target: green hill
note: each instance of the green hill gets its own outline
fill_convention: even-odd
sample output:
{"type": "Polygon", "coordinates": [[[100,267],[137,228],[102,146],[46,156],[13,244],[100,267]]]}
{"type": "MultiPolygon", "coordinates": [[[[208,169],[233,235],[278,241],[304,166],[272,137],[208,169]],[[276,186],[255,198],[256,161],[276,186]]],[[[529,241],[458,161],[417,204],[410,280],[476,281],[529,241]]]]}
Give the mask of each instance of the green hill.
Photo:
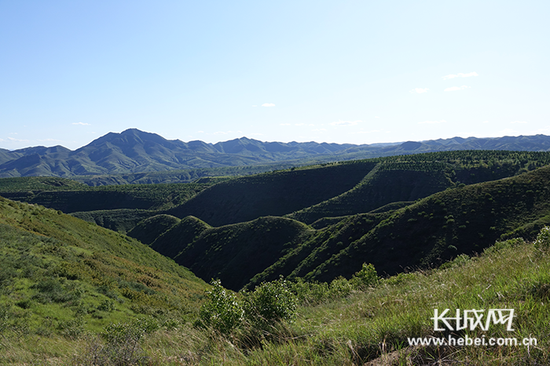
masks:
{"type": "Polygon", "coordinates": [[[202,298],[206,284],[186,269],[134,239],[41,206],[25,204],[0,198],[0,333],[6,330],[26,329],[27,334],[47,335],[54,333],[70,336],[79,334],[87,330],[100,331],[104,326],[117,322],[129,322],[142,316],[151,316],[157,319],[183,319],[196,311],[197,303],[202,298]]]}
{"type": "MultiPolygon", "coordinates": [[[[129,197],[129,205],[148,200],[150,207],[173,207],[167,210],[124,208],[73,212],[74,216],[120,232],[129,232],[158,251],[189,267],[205,281],[218,276],[233,289],[255,284],[263,280],[276,278],[279,274],[316,280],[329,281],[339,275],[348,277],[360,269],[363,262],[372,262],[383,273],[394,274],[409,267],[434,265],[461,253],[470,253],[491,244],[496,239],[514,232],[527,236],[544,222],[546,211],[544,191],[538,185],[544,185],[544,168],[523,174],[550,162],[550,153],[494,151],[452,151],[446,152],[397,156],[292,169],[227,180],[208,186],[199,184],[135,185],[76,189],[67,183],[48,191],[14,191],[14,180],[6,183],[10,194],[31,194],[38,197],[72,195],[82,199],[57,202],[67,206],[80,204],[88,209],[96,208],[97,201],[103,205],[111,204],[101,197],[129,197]],[[267,254],[248,266],[245,253],[255,247],[263,247],[267,254]],[[277,225],[276,236],[266,235],[265,229],[277,225]],[[539,202],[532,207],[524,206],[530,199],[539,202]],[[286,219],[264,217],[288,215],[286,219]],[[296,220],[313,225],[307,228],[296,220]],[[526,183],[526,177],[539,177],[526,183]]],[[[44,182],[22,180],[26,189],[44,182]]]]}
{"type": "MultiPolygon", "coordinates": [[[[148,218],[139,222],[128,234],[130,236],[135,238],[139,240],[143,243],[148,245],[152,243],[162,234],[169,229],[178,224],[181,220],[173,216],[163,214],[159,214],[148,218]]],[[[176,253],[170,257],[173,257],[176,253]]]]}
{"type": "Polygon", "coordinates": [[[429,164],[433,166],[409,164],[405,167],[391,162],[380,162],[361,182],[350,190],[338,196],[290,214],[289,217],[309,224],[324,217],[348,215],[367,212],[394,202],[411,201],[428,196],[454,185],[452,181],[446,176],[445,166],[441,163],[429,164]]]}
{"type": "Polygon", "coordinates": [[[209,227],[198,219],[189,217],[160,236],[151,246],[156,250],[167,255],[178,252],[174,257],[175,262],[188,267],[199,277],[208,279],[217,278],[222,279],[225,287],[237,290],[246,285],[255,274],[268,267],[296,245],[304,237],[312,230],[302,223],[288,219],[276,217],[264,217],[248,222],[214,228],[209,227]]]}
{"type": "Polygon", "coordinates": [[[412,268],[436,266],[460,254],[479,252],[499,239],[519,234],[528,239],[544,225],[550,222],[550,165],[515,177],[469,185],[461,185],[436,193],[402,208],[379,213],[355,214],[328,221],[315,230],[295,221],[268,217],[247,222],[211,228],[202,222],[200,230],[195,229],[197,218],[183,220],[166,231],[152,244],[153,248],[170,256],[179,251],[175,259],[203,279],[218,278],[229,288],[238,289],[242,286],[250,287],[263,281],[276,279],[280,275],[318,281],[330,281],[339,276],[349,277],[360,269],[363,263],[373,263],[380,273],[392,275],[412,268]]]}
{"type": "Polygon", "coordinates": [[[117,185],[92,187],[67,179],[47,177],[24,177],[22,178],[8,178],[0,179],[0,195],[6,198],[41,205],[68,213],[84,211],[110,210],[117,209],[135,209],[164,210],[180,205],[203,190],[213,185],[215,183],[188,183],[140,185],[117,185]]]}
{"type": "Polygon", "coordinates": [[[377,164],[373,161],[360,161],[309,167],[261,174],[234,179],[219,183],[207,189],[180,206],[170,210],[166,213],[182,218],[190,215],[195,216],[211,225],[216,226],[247,221],[263,216],[273,215],[280,216],[318,203],[343,193],[351,189],[363,179],[377,164]]]}
{"type": "Polygon", "coordinates": [[[348,277],[360,269],[363,262],[373,263],[380,273],[395,274],[411,268],[435,266],[462,253],[480,252],[497,239],[520,235],[530,240],[540,228],[550,222],[550,165],[515,177],[456,188],[437,193],[404,208],[378,215],[353,215],[319,231],[318,235],[303,243],[292,254],[283,258],[263,275],[258,275],[257,281],[281,274],[302,277],[313,280],[328,281],[340,275],[348,277]]]}
{"type": "Polygon", "coordinates": [[[178,207],[171,209],[166,213],[182,218],[189,215],[195,216],[214,226],[246,221],[267,215],[286,216],[309,224],[324,217],[339,216],[368,212],[390,203],[415,200],[461,184],[470,184],[513,176],[550,163],[550,153],[495,151],[453,151],[447,152],[397,156],[297,168],[293,170],[268,173],[234,179],[214,185],[178,207]]]}

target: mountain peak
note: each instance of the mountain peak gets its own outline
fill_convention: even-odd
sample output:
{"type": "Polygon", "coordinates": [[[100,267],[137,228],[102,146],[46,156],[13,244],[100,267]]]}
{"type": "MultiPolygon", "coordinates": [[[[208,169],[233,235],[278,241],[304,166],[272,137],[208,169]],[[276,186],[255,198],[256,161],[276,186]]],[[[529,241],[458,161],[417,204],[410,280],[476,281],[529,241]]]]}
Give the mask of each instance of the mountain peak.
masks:
{"type": "Polygon", "coordinates": [[[450,139],[428,140],[420,142],[410,141],[401,143],[376,145],[361,145],[307,142],[264,142],[246,137],[242,137],[214,144],[200,141],[183,142],[179,140],[168,140],[157,134],[140,130],[136,128],[129,128],[119,133],[111,132],[74,151],[58,146],[49,148],[39,147],[10,151],[0,150],[0,177],[10,177],[36,175],[54,175],[66,177],[77,175],[144,173],[158,171],[267,164],[284,161],[311,160],[326,161],[360,159],[391,155],[452,150],[501,150],[550,151],[550,137],[545,135],[480,139],[472,137],[467,139],[456,137],[450,139]],[[34,159],[26,159],[29,155],[34,155],[34,159]]]}

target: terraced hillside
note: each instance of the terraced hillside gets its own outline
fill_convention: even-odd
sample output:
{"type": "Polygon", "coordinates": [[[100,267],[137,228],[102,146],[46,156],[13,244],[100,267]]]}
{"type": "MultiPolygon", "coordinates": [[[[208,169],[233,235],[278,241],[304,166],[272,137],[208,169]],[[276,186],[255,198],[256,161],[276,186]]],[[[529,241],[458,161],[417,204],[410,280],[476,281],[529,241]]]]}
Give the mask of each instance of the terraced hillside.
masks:
{"type": "MultiPolygon", "coordinates": [[[[183,235],[189,225],[196,227],[197,218],[187,218],[169,228],[152,243],[153,247],[191,268],[204,279],[218,277],[232,288],[239,289],[243,284],[250,287],[262,281],[275,279],[280,275],[319,281],[329,281],[341,275],[347,277],[360,270],[363,263],[373,263],[381,273],[394,274],[411,268],[435,266],[462,253],[473,253],[491,245],[495,240],[513,235],[521,235],[528,239],[545,224],[550,222],[550,165],[508,178],[466,185],[455,177],[460,176],[474,180],[487,175],[498,176],[517,173],[527,170],[520,164],[510,161],[484,166],[475,164],[474,173],[466,174],[466,163],[459,169],[433,169],[433,165],[425,164],[425,173],[433,172],[441,177],[439,182],[448,182],[448,188],[397,209],[379,213],[360,213],[323,219],[311,227],[304,226],[299,232],[290,230],[297,221],[277,221],[279,228],[276,233],[284,232],[286,236],[281,237],[266,229],[265,223],[276,218],[265,218],[213,228],[204,223],[200,230],[192,229],[190,235],[183,235]],[[244,266],[247,250],[257,247],[274,249],[263,260],[247,253],[253,260],[254,270],[250,271],[244,266]],[[176,226],[178,235],[169,236],[170,231],[176,226]]],[[[418,161],[406,163],[413,168],[421,166],[418,161]]],[[[399,175],[400,170],[382,170],[399,175]]],[[[390,184],[389,195],[397,190],[390,184]]],[[[355,198],[351,203],[360,202],[356,207],[361,207],[361,201],[355,198]]],[[[366,185],[368,178],[359,184],[359,188],[366,185]]],[[[410,188],[401,190],[410,196],[410,188]]],[[[409,180],[409,187],[414,187],[414,180],[409,180]]],[[[375,167],[370,178],[378,173],[375,167]]],[[[380,187],[387,180],[379,180],[380,187]]]]}
{"type": "Polygon", "coordinates": [[[496,240],[519,236],[531,240],[541,227],[550,223],[550,165],[516,177],[451,189],[437,193],[408,206],[385,214],[371,215],[353,215],[343,218],[341,222],[319,231],[317,236],[304,243],[255,280],[259,281],[281,274],[302,277],[312,280],[326,281],[341,275],[348,277],[360,269],[363,262],[372,263],[381,273],[394,274],[411,268],[436,266],[460,254],[479,252],[496,240]]]}
{"type": "Polygon", "coordinates": [[[318,203],[348,191],[358,184],[377,164],[373,161],[361,161],[341,164],[331,164],[262,174],[230,180],[215,185],[194,197],[187,202],[166,212],[174,216],[182,218],[189,215],[193,215],[210,224],[216,226],[252,220],[261,216],[273,215],[280,216],[318,203]]]}
{"type": "Polygon", "coordinates": [[[116,185],[93,187],[68,179],[52,177],[24,177],[22,178],[10,178],[0,179],[0,196],[10,199],[41,205],[68,213],[83,211],[110,210],[119,209],[145,209],[154,210],[167,209],[180,205],[214,183],[166,184],[146,185],[137,184],[133,185],[116,185]]]}
{"type": "Polygon", "coordinates": [[[455,186],[499,179],[516,175],[550,163],[550,153],[511,152],[503,151],[458,151],[451,152],[398,156],[329,164],[263,174],[236,179],[218,184],[202,192],[180,206],[166,212],[180,218],[192,215],[214,226],[246,221],[268,215],[279,216],[284,215],[309,224],[321,218],[369,212],[390,203],[415,200],[455,186]]]}

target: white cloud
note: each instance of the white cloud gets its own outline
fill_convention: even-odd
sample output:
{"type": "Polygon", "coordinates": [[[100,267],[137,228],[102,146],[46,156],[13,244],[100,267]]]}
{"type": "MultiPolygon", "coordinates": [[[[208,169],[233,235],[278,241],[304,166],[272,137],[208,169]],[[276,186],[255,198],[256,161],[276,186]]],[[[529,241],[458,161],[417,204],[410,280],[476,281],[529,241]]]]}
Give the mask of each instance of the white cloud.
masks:
{"type": "Polygon", "coordinates": [[[288,123],[282,123],[279,125],[284,126],[289,126],[292,124],[288,123]]]}
{"type": "Polygon", "coordinates": [[[437,124],[446,123],[446,120],[432,121],[430,121],[426,120],[428,121],[424,121],[417,123],[420,124],[437,124]]]}
{"type": "Polygon", "coordinates": [[[444,80],[451,79],[459,77],[463,78],[464,77],[480,76],[475,72],[469,72],[471,73],[466,73],[450,74],[443,77],[444,80]]]}
{"type": "Polygon", "coordinates": [[[459,87],[455,86],[444,89],[445,92],[452,91],[465,90],[463,89],[469,88],[469,86],[463,85],[459,87]]]}
{"type": "Polygon", "coordinates": [[[299,124],[295,124],[295,126],[304,126],[307,124],[303,123],[297,123],[299,124]]]}
{"type": "Polygon", "coordinates": [[[509,123],[513,124],[525,124],[528,122],[526,121],[513,121],[509,123]]]}
{"type": "Polygon", "coordinates": [[[90,124],[82,122],[78,122],[74,123],[71,124],[75,125],[79,125],[86,126],[90,125],[90,124]]]}
{"type": "Polygon", "coordinates": [[[333,122],[329,123],[330,125],[337,126],[351,126],[356,125],[361,122],[362,122],[361,120],[349,121],[344,121],[340,120],[336,122],[333,122]]]}
{"type": "Polygon", "coordinates": [[[18,139],[10,137],[8,137],[8,140],[14,142],[28,142],[31,140],[23,139],[18,139]]]}
{"type": "Polygon", "coordinates": [[[415,88],[410,91],[412,93],[419,93],[417,94],[425,93],[430,89],[426,88],[415,88]]]}
{"type": "Polygon", "coordinates": [[[273,107],[276,105],[273,103],[265,103],[260,106],[264,107],[273,107]]]}
{"type": "Polygon", "coordinates": [[[321,129],[313,129],[314,132],[324,132],[328,130],[324,128],[319,128],[321,129]]]}

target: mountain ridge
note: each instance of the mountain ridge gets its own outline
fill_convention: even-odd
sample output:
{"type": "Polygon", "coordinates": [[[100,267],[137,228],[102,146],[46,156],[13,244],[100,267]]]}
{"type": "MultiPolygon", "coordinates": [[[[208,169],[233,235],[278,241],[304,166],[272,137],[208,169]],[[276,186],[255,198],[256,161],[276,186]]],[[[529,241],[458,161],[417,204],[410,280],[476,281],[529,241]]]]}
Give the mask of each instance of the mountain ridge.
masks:
{"type": "Polygon", "coordinates": [[[50,147],[38,146],[11,151],[0,148],[0,178],[27,176],[46,176],[69,177],[92,175],[143,173],[203,168],[247,166],[287,161],[317,159],[321,161],[348,160],[385,156],[437,151],[460,150],[495,150],[550,151],[550,136],[542,135],[492,138],[458,137],[443,139],[420,141],[409,141],[392,144],[361,144],[363,145],[308,142],[265,142],[244,137],[212,144],[197,140],[186,142],[179,140],[168,140],[157,134],[131,128],[120,133],[110,132],[75,150],[71,150],[59,145],[50,147]]]}

